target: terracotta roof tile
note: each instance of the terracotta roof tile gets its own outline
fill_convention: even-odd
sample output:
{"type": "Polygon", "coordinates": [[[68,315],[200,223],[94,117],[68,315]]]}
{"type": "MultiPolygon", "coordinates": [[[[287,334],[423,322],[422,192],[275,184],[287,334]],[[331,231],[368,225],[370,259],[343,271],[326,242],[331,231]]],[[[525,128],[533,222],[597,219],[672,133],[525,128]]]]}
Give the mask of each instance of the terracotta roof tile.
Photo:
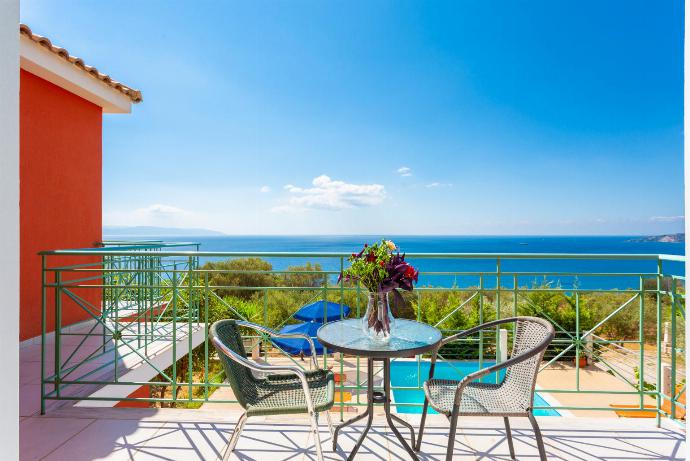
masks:
{"type": "Polygon", "coordinates": [[[101,81],[112,88],[124,94],[134,103],[138,103],[143,100],[141,91],[127,86],[120,82],[113,80],[109,75],[102,73],[96,68],[85,64],[82,59],[70,55],[66,49],[53,45],[49,39],[40,35],[34,34],[28,26],[24,24],[20,24],[20,33],[55,54],[101,81]]]}

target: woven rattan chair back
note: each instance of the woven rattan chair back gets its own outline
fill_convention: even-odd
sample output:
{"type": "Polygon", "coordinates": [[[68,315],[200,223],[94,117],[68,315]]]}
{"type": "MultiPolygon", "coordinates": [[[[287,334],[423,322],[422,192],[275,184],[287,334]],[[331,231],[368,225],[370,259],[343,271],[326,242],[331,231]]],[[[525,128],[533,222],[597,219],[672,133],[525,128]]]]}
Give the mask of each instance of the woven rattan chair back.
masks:
{"type": "MultiPolygon", "coordinates": [[[[226,379],[230,385],[239,404],[246,409],[248,404],[256,399],[257,391],[257,380],[252,373],[250,369],[232,360],[221,351],[216,348],[218,354],[224,369],[226,375],[226,379]]],[[[234,320],[223,320],[213,324],[211,328],[211,335],[217,338],[230,349],[242,357],[246,357],[246,351],[243,345],[242,337],[239,328],[234,320]]]]}
{"type": "MultiPolygon", "coordinates": [[[[525,360],[510,366],[506,370],[505,378],[502,385],[503,391],[509,395],[511,401],[518,402],[522,408],[532,408],[537,375],[546,347],[541,352],[525,360]]],[[[547,323],[541,319],[521,318],[515,322],[514,341],[511,357],[527,352],[543,344],[544,340],[553,334],[553,328],[547,323]]]]}

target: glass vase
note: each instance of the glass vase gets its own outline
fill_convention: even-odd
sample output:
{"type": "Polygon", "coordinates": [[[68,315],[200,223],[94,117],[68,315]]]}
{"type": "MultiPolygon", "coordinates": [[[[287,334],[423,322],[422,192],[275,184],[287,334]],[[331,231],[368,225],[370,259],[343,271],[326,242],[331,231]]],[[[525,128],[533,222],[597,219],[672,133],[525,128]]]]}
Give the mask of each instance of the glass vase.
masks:
{"type": "Polygon", "coordinates": [[[388,343],[391,338],[391,332],[395,325],[395,319],[390,308],[388,293],[374,292],[376,293],[369,293],[366,313],[362,319],[362,327],[364,332],[372,342],[383,345],[388,343]]]}

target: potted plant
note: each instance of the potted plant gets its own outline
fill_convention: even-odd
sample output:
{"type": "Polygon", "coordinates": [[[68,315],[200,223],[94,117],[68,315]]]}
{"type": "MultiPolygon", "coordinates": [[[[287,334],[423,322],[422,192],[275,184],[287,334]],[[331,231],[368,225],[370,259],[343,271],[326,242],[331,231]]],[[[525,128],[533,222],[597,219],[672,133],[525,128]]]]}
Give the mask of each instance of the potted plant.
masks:
{"type": "Polygon", "coordinates": [[[343,271],[340,277],[346,281],[353,281],[361,283],[368,291],[368,299],[367,310],[362,320],[362,327],[364,331],[373,341],[384,344],[390,341],[391,331],[394,326],[394,317],[391,311],[389,295],[395,296],[394,304],[398,304],[404,301],[401,294],[398,290],[412,291],[414,285],[418,280],[418,271],[405,261],[405,255],[400,253],[397,247],[392,241],[384,239],[371,245],[365,244],[362,250],[358,253],[354,253],[349,257],[350,267],[343,271]]]}

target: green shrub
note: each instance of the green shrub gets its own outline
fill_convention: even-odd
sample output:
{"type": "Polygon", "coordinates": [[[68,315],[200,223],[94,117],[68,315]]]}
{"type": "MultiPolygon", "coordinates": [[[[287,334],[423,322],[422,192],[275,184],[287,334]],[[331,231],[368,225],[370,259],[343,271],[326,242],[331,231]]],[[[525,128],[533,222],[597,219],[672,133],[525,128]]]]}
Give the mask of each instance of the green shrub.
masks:
{"type": "Polygon", "coordinates": [[[200,270],[209,270],[209,285],[219,288],[214,289],[218,295],[222,297],[227,296],[232,296],[245,299],[249,299],[259,290],[248,290],[233,288],[234,287],[272,287],[276,285],[276,276],[268,271],[272,271],[272,266],[269,262],[257,257],[252,257],[248,258],[241,258],[215,262],[209,262],[203,265],[200,270]]]}

